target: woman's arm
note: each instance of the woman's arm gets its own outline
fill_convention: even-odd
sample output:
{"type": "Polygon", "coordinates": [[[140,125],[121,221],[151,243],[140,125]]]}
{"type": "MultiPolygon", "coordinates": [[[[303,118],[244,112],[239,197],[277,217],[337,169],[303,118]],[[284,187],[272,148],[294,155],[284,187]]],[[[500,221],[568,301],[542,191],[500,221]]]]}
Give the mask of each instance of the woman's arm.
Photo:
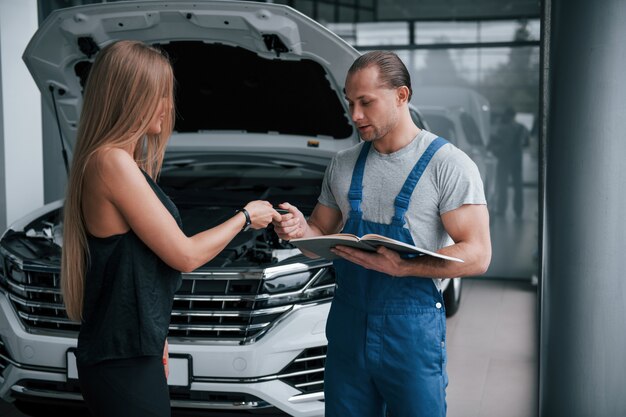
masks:
{"type": "Polygon", "coordinates": [[[169,376],[169,355],[168,342],[166,338],[165,342],[162,360],[164,367],[165,374],[166,380],[169,376]]]}
{"type": "MultiPolygon", "coordinates": [[[[158,256],[172,268],[185,272],[193,271],[210,260],[223,250],[230,241],[240,232],[246,221],[244,213],[234,214],[231,218],[219,225],[190,237],[186,236],[180,228],[173,217],[154,192],[131,156],[125,150],[113,148],[99,153],[91,165],[97,169],[98,176],[91,176],[92,181],[101,181],[105,187],[97,187],[105,195],[97,197],[110,203],[119,214],[117,218],[114,213],[110,215],[113,223],[122,221],[158,256]]],[[[244,206],[251,216],[252,228],[258,229],[265,227],[274,219],[280,220],[280,216],[272,207],[270,203],[263,201],[253,201],[244,206]]],[[[85,193],[91,192],[85,186],[85,193]]],[[[83,201],[87,200],[84,194],[83,201]]]]}

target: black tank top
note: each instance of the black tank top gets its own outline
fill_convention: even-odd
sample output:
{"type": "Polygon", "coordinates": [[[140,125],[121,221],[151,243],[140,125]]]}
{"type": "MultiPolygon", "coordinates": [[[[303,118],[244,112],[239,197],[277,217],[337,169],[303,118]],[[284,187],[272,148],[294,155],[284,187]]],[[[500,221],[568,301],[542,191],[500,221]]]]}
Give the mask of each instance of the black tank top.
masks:
{"type": "MultiPolygon", "coordinates": [[[[89,257],[85,281],[83,317],[78,340],[77,359],[84,364],[91,364],[109,359],[129,358],[143,356],[162,355],[170,321],[174,293],[181,285],[181,273],[167,265],[130,230],[126,233],[103,238],[88,235],[89,257]]],[[[182,224],[179,213],[175,205],[152,179],[142,171],[147,181],[163,204],[174,217],[182,229],[182,224]]]]}

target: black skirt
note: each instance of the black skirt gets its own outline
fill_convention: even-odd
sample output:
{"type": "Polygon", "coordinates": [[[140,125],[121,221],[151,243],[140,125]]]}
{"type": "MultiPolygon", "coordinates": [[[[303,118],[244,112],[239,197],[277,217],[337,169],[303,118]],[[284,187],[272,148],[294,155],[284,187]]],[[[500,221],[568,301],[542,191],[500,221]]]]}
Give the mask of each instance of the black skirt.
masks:
{"type": "Polygon", "coordinates": [[[171,412],[168,386],[161,357],[153,356],[146,356],[137,358],[108,360],[91,365],[77,364],[81,390],[86,403],[94,417],[171,417],[171,412]]]}

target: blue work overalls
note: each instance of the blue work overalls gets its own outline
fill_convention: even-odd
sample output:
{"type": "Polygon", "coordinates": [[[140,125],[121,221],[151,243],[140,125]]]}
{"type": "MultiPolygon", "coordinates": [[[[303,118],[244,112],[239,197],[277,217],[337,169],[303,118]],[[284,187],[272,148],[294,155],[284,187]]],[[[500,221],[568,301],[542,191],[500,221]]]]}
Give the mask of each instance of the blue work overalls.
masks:
{"type": "MultiPolygon", "coordinates": [[[[338,260],[334,262],[337,278],[337,287],[327,323],[328,352],[325,369],[325,417],[383,417],[387,409],[391,417],[443,417],[446,413],[445,389],[447,385],[445,339],[445,311],[441,293],[430,278],[404,277],[395,278],[386,274],[366,269],[345,260],[338,260]]],[[[353,172],[349,193],[351,210],[343,232],[361,236],[368,233],[384,235],[410,244],[414,243],[409,230],[405,226],[404,216],[408,208],[412,192],[435,152],[447,142],[438,137],[427,149],[416,164],[394,202],[395,214],[390,225],[363,220],[360,205],[362,198],[362,183],[365,164],[371,143],[367,142],[363,145],[353,172]]]]}

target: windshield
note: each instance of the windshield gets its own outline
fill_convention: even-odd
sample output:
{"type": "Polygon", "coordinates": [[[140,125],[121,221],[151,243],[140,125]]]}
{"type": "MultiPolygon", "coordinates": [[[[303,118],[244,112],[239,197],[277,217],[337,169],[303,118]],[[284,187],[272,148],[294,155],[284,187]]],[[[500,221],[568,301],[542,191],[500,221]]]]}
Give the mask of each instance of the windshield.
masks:
{"type": "Polygon", "coordinates": [[[454,144],[456,144],[457,140],[453,122],[448,118],[444,116],[435,114],[429,114],[427,113],[423,115],[427,121],[432,133],[442,137],[454,144]]]}
{"type": "Polygon", "coordinates": [[[468,114],[464,112],[460,114],[460,119],[467,139],[470,144],[480,146],[484,145],[481,136],[480,132],[473,118],[468,114]]]}

